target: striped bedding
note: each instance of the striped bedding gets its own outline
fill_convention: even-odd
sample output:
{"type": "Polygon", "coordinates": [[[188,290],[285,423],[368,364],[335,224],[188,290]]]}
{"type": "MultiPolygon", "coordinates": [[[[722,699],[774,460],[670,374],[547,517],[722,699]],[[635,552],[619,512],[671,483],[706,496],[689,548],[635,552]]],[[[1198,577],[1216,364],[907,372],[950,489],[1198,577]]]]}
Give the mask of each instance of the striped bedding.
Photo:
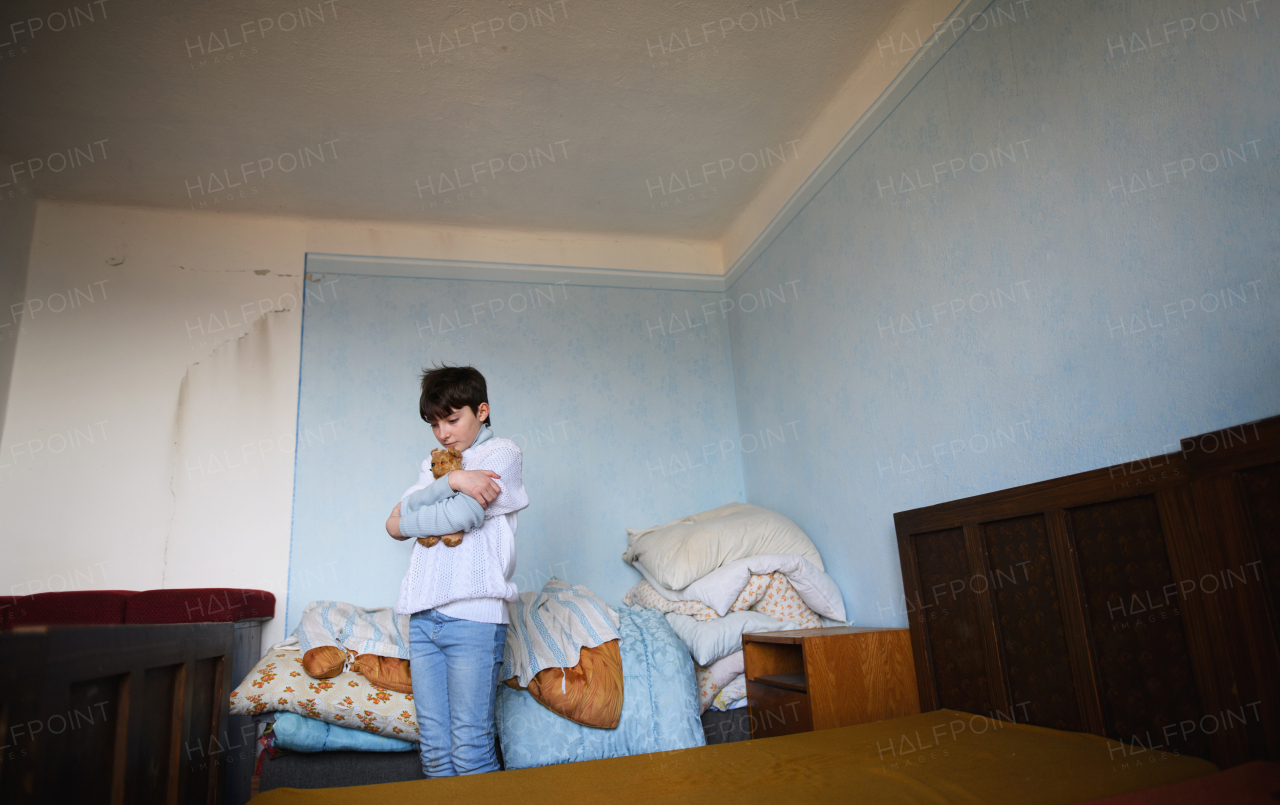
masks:
{"type": "Polygon", "coordinates": [[[619,638],[618,628],[620,623],[618,614],[587,588],[581,585],[571,585],[557,578],[551,578],[539,593],[522,593],[515,602],[508,603],[509,627],[500,679],[516,677],[520,687],[527,687],[534,676],[545,668],[570,668],[578,664],[581,649],[595,647],[619,638]]]}

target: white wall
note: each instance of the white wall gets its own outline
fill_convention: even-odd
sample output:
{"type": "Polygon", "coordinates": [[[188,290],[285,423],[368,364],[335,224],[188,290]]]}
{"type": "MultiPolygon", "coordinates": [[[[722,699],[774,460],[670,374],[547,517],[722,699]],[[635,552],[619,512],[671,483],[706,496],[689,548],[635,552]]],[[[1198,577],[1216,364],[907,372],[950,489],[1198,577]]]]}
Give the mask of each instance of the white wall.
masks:
{"type": "MultiPolygon", "coordinates": [[[[0,566],[0,590],[13,595],[61,589],[142,589],[197,586],[233,586],[271,590],[283,602],[287,572],[300,321],[299,304],[306,227],[296,222],[43,203],[38,204],[18,347],[8,402],[8,422],[0,446],[0,508],[5,514],[5,560],[0,566]],[[214,470],[213,455],[231,457],[236,469],[214,470]]],[[[282,638],[280,620],[267,624],[266,641],[282,638]]]]}

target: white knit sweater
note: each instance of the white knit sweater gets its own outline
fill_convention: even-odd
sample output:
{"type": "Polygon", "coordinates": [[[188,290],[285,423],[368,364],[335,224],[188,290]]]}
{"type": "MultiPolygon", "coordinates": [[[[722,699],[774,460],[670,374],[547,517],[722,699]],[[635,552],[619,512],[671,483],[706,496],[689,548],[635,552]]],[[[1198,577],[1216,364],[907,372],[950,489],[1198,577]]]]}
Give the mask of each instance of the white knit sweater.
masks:
{"type": "Polygon", "coordinates": [[[431,608],[451,617],[481,622],[504,624],[508,622],[506,602],[517,600],[517,588],[511,581],[516,563],[515,538],[517,523],[516,513],[529,505],[522,483],[522,458],[520,448],[509,439],[493,437],[463,452],[463,470],[492,470],[501,477],[496,482],[502,491],[485,511],[482,526],[466,533],[459,547],[449,548],[442,541],[429,549],[415,542],[408,570],[403,579],[394,612],[408,616],[431,608]]]}

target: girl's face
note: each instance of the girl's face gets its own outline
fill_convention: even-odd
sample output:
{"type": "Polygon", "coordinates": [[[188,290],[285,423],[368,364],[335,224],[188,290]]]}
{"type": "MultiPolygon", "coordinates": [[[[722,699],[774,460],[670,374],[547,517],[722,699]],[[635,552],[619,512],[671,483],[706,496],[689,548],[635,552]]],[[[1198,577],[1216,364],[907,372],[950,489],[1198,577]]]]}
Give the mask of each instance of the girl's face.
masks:
{"type": "Polygon", "coordinates": [[[470,407],[457,408],[441,420],[431,423],[432,432],[439,444],[446,448],[454,447],[461,452],[469,448],[478,434],[483,422],[489,415],[489,405],[482,402],[474,413],[470,407]]]}

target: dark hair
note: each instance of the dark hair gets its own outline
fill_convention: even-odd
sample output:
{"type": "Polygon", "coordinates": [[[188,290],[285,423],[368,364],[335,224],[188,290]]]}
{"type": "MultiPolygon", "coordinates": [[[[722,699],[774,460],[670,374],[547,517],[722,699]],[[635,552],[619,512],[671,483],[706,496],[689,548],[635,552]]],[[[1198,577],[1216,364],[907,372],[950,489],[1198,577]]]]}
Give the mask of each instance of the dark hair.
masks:
{"type": "MultiPolygon", "coordinates": [[[[421,379],[420,415],[423,421],[430,423],[444,418],[457,409],[469,406],[478,416],[478,405],[488,402],[486,381],[478,370],[471,366],[460,367],[440,366],[424,369],[421,379]]],[[[487,416],[482,422],[486,425],[492,424],[487,416]]]]}

